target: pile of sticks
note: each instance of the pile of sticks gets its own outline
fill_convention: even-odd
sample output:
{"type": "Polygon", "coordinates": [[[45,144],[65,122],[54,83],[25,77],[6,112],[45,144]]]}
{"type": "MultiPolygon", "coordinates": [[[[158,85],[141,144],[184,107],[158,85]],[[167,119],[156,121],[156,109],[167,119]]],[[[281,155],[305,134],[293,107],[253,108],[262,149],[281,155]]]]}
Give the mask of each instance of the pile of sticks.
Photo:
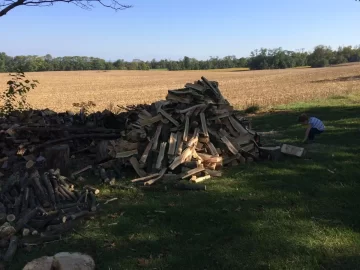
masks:
{"type": "Polygon", "coordinates": [[[0,246],[4,247],[9,244],[4,260],[10,260],[14,254],[14,241],[18,245],[31,245],[35,243],[40,243],[55,239],[59,239],[63,233],[73,229],[78,220],[95,214],[97,207],[97,201],[95,195],[99,193],[98,189],[86,185],[82,191],[75,190],[73,185],[67,177],[60,175],[60,170],[49,170],[40,175],[37,169],[33,169],[21,176],[18,172],[13,174],[7,179],[2,188],[0,195],[0,221],[2,225],[0,228],[0,246]],[[19,242],[16,235],[20,235],[23,238],[19,242]]]}
{"type": "MultiPolygon", "coordinates": [[[[223,96],[218,87],[218,83],[209,81],[202,76],[202,80],[186,84],[184,89],[169,90],[166,100],[156,102],[152,104],[149,110],[143,109],[138,111],[136,120],[129,126],[127,140],[131,142],[142,142],[141,152],[136,149],[129,149],[123,152],[116,152],[116,157],[127,159],[139,177],[131,181],[135,183],[141,183],[145,185],[151,185],[163,181],[173,181],[177,187],[188,189],[196,189],[200,187],[190,185],[185,182],[200,183],[212,177],[221,176],[220,170],[224,167],[253,161],[259,158],[258,144],[259,136],[251,128],[251,123],[246,119],[240,116],[223,96]]],[[[114,147],[110,146],[112,152],[114,147]]]]}

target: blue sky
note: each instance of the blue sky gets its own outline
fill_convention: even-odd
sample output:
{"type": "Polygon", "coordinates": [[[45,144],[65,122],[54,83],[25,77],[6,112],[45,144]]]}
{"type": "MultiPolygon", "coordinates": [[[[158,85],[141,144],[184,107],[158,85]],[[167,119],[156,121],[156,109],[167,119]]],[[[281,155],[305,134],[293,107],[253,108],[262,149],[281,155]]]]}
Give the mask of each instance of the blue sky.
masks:
{"type": "Polygon", "coordinates": [[[308,51],[318,44],[329,45],[336,48],[340,45],[360,45],[360,3],[353,0],[191,0],[118,0],[122,3],[134,5],[132,9],[117,12],[98,6],[91,11],[83,10],[71,4],[56,4],[51,7],[22,7],[15,9],[0,19],[0,50],[10,55],[44,55],[48,53],[54,56],[76,55],[101,57],[107,60],[125,59],[130,60],[137,58],[147,60],[164,58],[179,59],[185,55],[202,59],[214,56],[222,57],[227,55],[248,56],[252,50],[262,47],[271,48],[280,47],[291,50],[303,48],[308,51]]]}

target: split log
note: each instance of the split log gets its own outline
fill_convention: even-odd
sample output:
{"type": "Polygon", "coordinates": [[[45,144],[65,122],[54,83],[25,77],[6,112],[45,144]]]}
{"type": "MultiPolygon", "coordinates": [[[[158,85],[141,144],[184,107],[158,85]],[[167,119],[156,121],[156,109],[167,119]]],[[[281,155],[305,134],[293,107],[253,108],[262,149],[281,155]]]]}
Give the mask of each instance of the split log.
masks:
{"type": "Polygon", "coordinates": [[[18,245],[18,237],[16,236],[12,236],[10,239],[10,243],[8,248],[3,258],[4,261],[7,262],[11,262],[14,255],[15,255],[18,245]]]}
{"type": "Polygon", "coordinates": [[[151,140],[146,147],[143,153],[143,154],[140,159],[139,163],[141,164],[145,164],[146,162],[150,151],[153,143],[152,140],[151,140]]]}
{"type": "Polygon", "coordinates": [[[50,147],[45,149],[44,154],[46,160],[47,168],[50,169],[55,168],[59,168],[63,175],[69,175],[70,154],[70,150],[69,145],[65,144],[62,145],[58,145],[50,147]]]}
{"type": "Polygon", "coordinates": [[[168,143],[164,142],[162,144],[161,142],[159,154],[157,159],[155,168],[158,170],[160,170],[161,169],[164,156],[167,144],[168,143]]]}
{"type": "Polygon", "coordinates": [[[178,132],[177,135],[177,141],[175,153],[177,155],[181,155],[183,147],[183,134],[180,132],[178,132]]]}
{"type": "Polygon", "coordinates": [[[244,135],[248,134],[248,131],[236,120],[233,116],[229,116],[229,118],[228,118],[231,124],[237,132],[238,132],[242,135],[244,135]]]}
{"type": "Polygon", "coordinates": [[[174,156],[175,154],[176,147],[177,143],[177,134],[175,133],[171,133],[169,140],[169,146],[168,155],[170,156],[174,156]]]}
{"type": "Polygon", "coordinates": [[[180,178],[184,179],[196,174],[204,171],[206,169],[203,167],[198,167],[200,168],[196,168],[188,171],[184,173],[184,175],[180,178]]]}
{"type": "Polygon", "coordinates": [[[155,134],[152,140],[153,144],[152,146],[152,150],[156,150],[158,146],[159,137],[161,133],[162,128],[162,124],[159,124],[157,127],[155,134]]]}
{"type": "Polygon", "coordinates": [[[191,181],[193,183],[198,183],[202,182],[211,178],[211,176],[209,175],[205,175],[207,176],[199,177],[193,180],[192,178],[191,181]]]}
{"type": "Polygon", "coordinates": [[[224,137],[221,137],[222,143],[223,141],[225,145],[226,145],[230,152],[234,154],[235,155],[239,154],[238,153],[238,151],[235,147],[226,136],[222,136],[224,137]]]}
{"type": "Polygon", "coordinates": [[[184,131],[183,136],[183,142],[187,142],[188,141],[189,125],[189,120],[190,122],[189,116],[186,116],[184,131]]]}
{"type": "Polygon", "coordinates": [[[184,163],[189,156],[192,156],[193,148],[189,147],[184,150],[180,156],[176,157],[172,163],[169,167],[172,171],[173,170],[181,164],[184,163]]]}
{"type": "Polygon", "coordinates": [[[210,142],[209,141],[206,145],[209,150],[211,154],[211,155],[215,156],[219,156],[219,154],[216,149],[214,145],[210,142]]]}
{"type": "Polygon", "coordinates": [[[130,161],[130,162],[137,174],[141,177],[145,177],[146,175],[145,170],[144,172],[141,168],[140,170],[140,166],[136,158],[135,157],[131,157],[129,161],[130,161]]]}
{"type": "Polygon", "coordinates": [[[201,114],[200,112],[200,116],[202,128],[203,133],[205,137],[209,137],[208,128],[207,129],[207,124],[205,116],[206,115],[202,112],[201,114]]]}

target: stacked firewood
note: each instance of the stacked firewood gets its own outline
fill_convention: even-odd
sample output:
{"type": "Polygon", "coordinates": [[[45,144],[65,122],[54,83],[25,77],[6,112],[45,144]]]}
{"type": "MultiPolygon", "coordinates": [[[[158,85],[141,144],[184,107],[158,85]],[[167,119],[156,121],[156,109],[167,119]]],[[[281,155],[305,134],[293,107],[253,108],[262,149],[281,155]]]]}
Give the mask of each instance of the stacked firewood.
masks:
{"type": "Polygon", "coordinates": [[[194,183],[202,182],[214,176],[221,176],[220,169],[226,166],[236,165],[257,160],[259,156],[258,149],[259,136],[252,130],[250,122],[239,115],[222,95],[218,87],[218,83],[209,81],[203,77],[201,81],[186,84],[185,88],[177,90],[169,90],[166,100],[153,103],[149,109],[142,109],[137,111],[137,118],[129,125],[124,138],[112,142],[108,145],[109,153],[113,157],[128,161],[132,166],[139,177],[131,182],[149,185],[163,181],[173,181],[177,187],[188,189],[198,189],[200,185],[192,185],[181,180],[194,183]],[[127,144],[127,151],[120,151],[118,145],[127,144]]]}
{"type": "Polygon", "coordinates": [[[74,186],[67,177],[60,175],[60,170],[50,170],[41,174],[35,169],[31,169],[22,176],[17,172],[13,173],[6,181],[3,185],[0,195],[0,221],[2,225],[0,228],[0,243],[1,247],[5,247],[10,242],[9,247],[4,259],[9,261],[14,253],[14,238],[17,246],[20,243],[25,246],[29,244],[39,243],[59,238],[64,233],[72,229],[79,219],[93,215],[97,209],[97,201],[95,195],[99,193],[97,189],[86,185],[81,192],[74,189],[74,186]],[[19,242],[16,235],[22,235],[21,241],[19,242]]]}

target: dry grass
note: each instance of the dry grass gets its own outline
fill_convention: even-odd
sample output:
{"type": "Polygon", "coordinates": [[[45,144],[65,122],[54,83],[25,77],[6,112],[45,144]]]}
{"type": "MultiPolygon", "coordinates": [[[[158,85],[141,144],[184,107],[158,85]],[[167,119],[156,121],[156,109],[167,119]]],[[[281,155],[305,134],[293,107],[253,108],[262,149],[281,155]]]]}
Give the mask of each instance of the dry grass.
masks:
{"type": "MultiPolygon", "coordinates": [[[[48,108],[58,111],[72,109],[73,102],[94,101],[97,105],[96,109],[100,110],[108,107],[110,103],[122,105],[141,103],[148,103],[165,98],[168,89],[181,88],[187,82],[192,82],[204,76],[211,80],[217,80],[224,95],[233,105],[243,108],[250,104],[256,104],[262,106],[269,106],[309,100],[336,95],[343,95],[360,90],[360,81],[356,76],[360,76],[360,65],[345,66],[317,69],[298,69],[238,72],[232,70],[228,71],[181,71],[177,72],[161,71],[117,71],[53,72],[27,73],[27,77],[40,80],[40,84],[38,88],[30,93],[28,100],[34,108],[48,108]]],[[[7,74],[0,74],[0,88],[4,86],[8,78],[7,74]]]]}

